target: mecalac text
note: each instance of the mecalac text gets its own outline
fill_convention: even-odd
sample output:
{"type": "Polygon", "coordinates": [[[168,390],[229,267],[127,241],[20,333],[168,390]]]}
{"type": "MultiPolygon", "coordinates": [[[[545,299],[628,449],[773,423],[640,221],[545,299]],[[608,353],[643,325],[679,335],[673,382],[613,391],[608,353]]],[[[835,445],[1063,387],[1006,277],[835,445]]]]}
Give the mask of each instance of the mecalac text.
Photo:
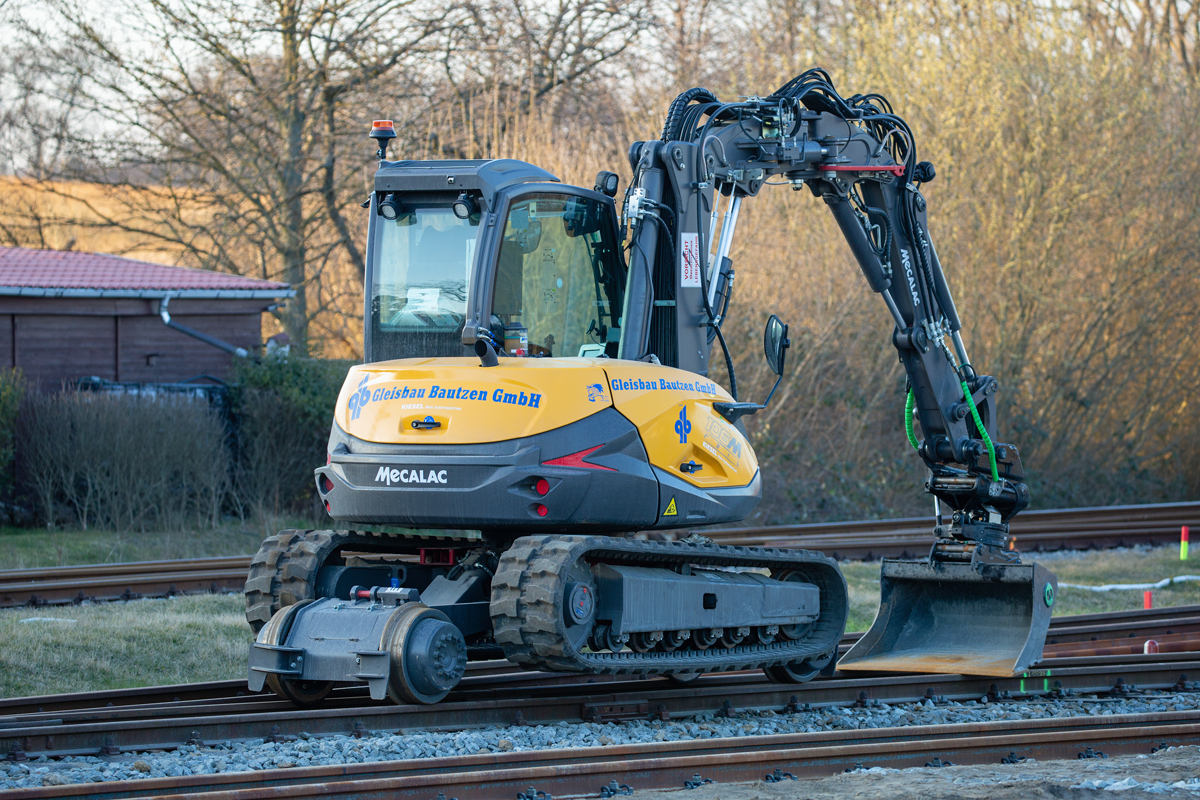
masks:
{"type": "Polygon", "coordinates": [[[414,469],[403,469],[380,467],[375,477],[376,482],[384,483],[389,486],[395,483],[439,483],[443,484],[447,483],[447,470],[431,470],[426,471],[414,469]]]}

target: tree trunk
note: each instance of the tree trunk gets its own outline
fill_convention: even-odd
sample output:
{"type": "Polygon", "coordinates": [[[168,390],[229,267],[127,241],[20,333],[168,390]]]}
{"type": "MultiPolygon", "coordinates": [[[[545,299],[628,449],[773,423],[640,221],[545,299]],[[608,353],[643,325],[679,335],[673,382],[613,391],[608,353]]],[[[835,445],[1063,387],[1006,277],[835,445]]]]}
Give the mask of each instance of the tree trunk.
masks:
{"type": "Polygon", "coordinates": [[[300,98],[300,71],[301,65],[300,44],[297,32],[298,13],[297,0],[283,0],[280,5],[282,60],[285,82],[285,118],[283,122],[284,141],[287,151],[282,167],[284,209],[284,242],[281,250],[284,280],[296,290],[296,296],[288,301],[283,317],[284,327],[291,341],[292,352],[298,355],[308,355],[308,330],[305,225],[303,202],[303,175],[305,115],[300,98]]]}

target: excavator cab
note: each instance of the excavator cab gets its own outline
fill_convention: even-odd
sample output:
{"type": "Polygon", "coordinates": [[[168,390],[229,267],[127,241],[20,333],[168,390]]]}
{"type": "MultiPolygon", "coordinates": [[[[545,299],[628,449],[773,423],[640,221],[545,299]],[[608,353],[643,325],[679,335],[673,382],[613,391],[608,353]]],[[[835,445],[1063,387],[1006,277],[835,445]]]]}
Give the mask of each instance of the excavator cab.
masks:
{"type": "Polygon", "coordinates": [[[507,357],[616,357],[621,337],[620,323],[625,286],[625,266],[619,255],[615,206],[611,196],[579,187],[559,185],[556,176],[520,160],[384,162],[377,173],[368,236],[365,351],[367,363],[403,358],[471,356],[474,341],[487,336],[507,357]]]}

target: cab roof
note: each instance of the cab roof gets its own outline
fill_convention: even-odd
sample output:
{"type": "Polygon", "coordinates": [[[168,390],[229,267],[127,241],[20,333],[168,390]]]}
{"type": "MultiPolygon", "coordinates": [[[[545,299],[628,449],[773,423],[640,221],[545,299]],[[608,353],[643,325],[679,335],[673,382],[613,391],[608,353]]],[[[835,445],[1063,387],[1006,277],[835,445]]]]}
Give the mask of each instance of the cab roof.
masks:
{"type": "Polygon", "coordinates": [[[452,192],[456,194],[463,191],[477,192],[482,195],[488,208],[492,208],[494,195],[502,189],[517,184],[533,182],[560,182],[559,178],[540,167],[515,159],[476,159],[472,160],[439,160],[383,162],[375,174],[375,188],[379,191],[420,192],[452,192]]]}

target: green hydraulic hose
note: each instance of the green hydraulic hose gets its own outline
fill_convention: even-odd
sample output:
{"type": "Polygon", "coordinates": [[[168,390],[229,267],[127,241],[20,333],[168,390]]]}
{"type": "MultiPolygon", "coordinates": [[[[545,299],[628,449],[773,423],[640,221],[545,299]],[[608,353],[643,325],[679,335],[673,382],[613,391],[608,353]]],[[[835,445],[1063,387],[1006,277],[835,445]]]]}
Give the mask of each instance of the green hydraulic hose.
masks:
{"type": "Polygon", "coordinates": [[[985,444],[988,451],[992,476],[992,480],[998,482],[999,480],[997,461],[994,446],[983,424],[970,391],[966,382],[962,380],[962,386],[965,398],[977,428],[985,444]]]}
{"type": "Polygon", "coordinates": [[[907,436],[910,444],[914,450],[919,449],[919,443],[915,435],[914,428],[914,420],[915,398],[914,393],[910,387],[907,394],[904,417],[907,436]]]}

